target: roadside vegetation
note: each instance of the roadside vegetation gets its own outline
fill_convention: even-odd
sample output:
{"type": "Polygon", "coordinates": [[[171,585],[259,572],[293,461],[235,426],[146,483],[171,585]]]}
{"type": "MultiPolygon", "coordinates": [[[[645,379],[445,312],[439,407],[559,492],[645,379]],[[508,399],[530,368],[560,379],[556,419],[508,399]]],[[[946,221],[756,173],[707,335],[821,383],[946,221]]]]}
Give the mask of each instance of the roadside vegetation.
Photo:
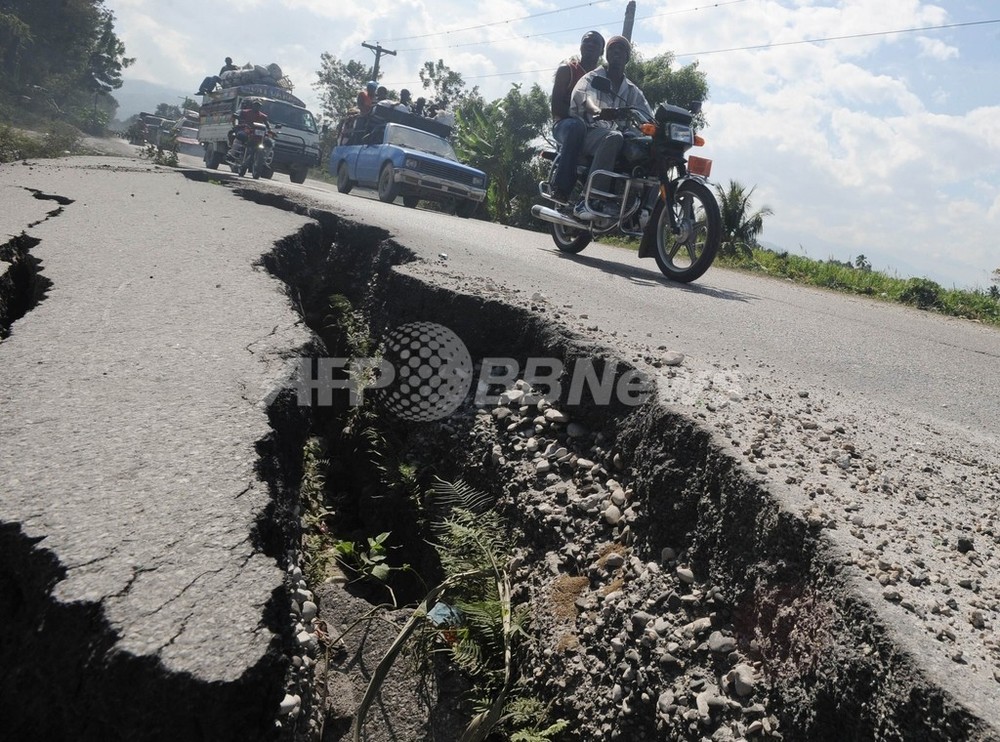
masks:
{"type": "Polygon", "coordinates": [[[49,158],[75,154],[80,151],[81,132],[70,125],[62,122],[54,121],[43,125],[41,133],[17,128],[5,123],[0,122],[0,163],[10,162],[30,158],[49,158]]]}

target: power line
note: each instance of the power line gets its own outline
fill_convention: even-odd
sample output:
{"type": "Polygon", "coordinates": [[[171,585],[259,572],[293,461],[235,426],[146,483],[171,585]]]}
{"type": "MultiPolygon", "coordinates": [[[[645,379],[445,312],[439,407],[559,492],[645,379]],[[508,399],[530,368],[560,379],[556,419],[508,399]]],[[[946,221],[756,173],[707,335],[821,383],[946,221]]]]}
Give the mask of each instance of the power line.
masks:
{"type": "Polygon", "coordinates": [[[900,29],[888,31],[862,33],[830,37],[764,44],[732,48],[675,54],[675,57],[700,56],[738,51],[760,50],[794,45],[854,39],[889,35],[899,33],[907,33],[956,28],[1000,23],[1000,19],[986,20],[956,23],[934,26],[900,29]]]}
{"type": "MultiPolygon", "coordinates": [[[[591,30],[595,24],[523,35],[511,36],[507,38],[456,44],[446,46],[416,47],[400,49],[399,51],[412,52],[453,49],[475,46],[487,46],[515,40],[523,40],[541,37],[553,36],[574,31],[591,30]]],[[[636,21],[653,19],[693,12],[747,2],[747,0],[728,0],[728,2],[721,2],[658,14],[636,17],[636,21]]],[[[604,23],[611,24],[617,24],[620,19],[616,18],[604,23]]],[[[425,36],[441,35],[439,34],[429,34],[425,36]]],[[[423,37],[407,37],[411,38],[425,38],[423,37]]],[[[477,26],[472,28],[482,28],[477,26]]]]}
{"type": "Polygon", "coordinates": [[[396,37],[385,40],[387,41],[403,41],[445,35],[495,26],[508,24],[514,22],[547,16],[578,9],[606,3],[611,0],[594,0],[590,2],[559,9],[514,18],[445,31],[405,37],[396,37]]]}
{"type": "MultiPolygon", "coordinates": [[[[845,40],[889,35],[899,33],[910,33],[995,24],[1000,23],[1000,19],[992,19],[940,25],[853,34],[845,35],[765,44],[695,52],[675,53],[674,58],[697,56],[744,51],[762,50],[787,46],[845,40]]],[[[474,80],[513,76],[523,76],[554,72],[556,67],[496,73],[473,76],[463,76],[463,80],[474,80]]],[[[415,85],[415,80],[404,83],[390,83],[394,85],[415,85]]]]}

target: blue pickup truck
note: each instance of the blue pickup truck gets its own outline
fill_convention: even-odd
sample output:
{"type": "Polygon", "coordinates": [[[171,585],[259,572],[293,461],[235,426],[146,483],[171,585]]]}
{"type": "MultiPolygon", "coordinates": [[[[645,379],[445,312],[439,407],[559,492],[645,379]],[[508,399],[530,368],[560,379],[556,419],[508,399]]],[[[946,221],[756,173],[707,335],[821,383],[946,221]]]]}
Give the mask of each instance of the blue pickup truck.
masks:
{"type": "Polygon", "coordinates": [[[435,201],[463,218],[471,216],[486,194],[486,175],[481,170],[462,164],[447,139],[450,127],[433,120],[392,109],[377,109],[372,114],[347,121],[341,131],[339,143],[332,151],[329,160],[329,173],[336,176],[338,191],[348,194],[355,185],[376,189],[380,200],[391,204],[401,195],[404,206],[412,208],[421,200],[435,201]]]}

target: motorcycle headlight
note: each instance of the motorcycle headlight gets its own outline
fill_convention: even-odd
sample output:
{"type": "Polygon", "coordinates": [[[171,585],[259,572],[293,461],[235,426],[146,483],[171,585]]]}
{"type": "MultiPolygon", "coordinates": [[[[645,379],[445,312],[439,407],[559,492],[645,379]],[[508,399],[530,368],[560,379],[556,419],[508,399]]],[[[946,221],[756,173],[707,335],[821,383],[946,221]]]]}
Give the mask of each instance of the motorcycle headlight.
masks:
{"type": "Polygon", "coordinates": [[[404,164],[407,169],[411,169],[416,170],[419,166],[419,161],[415,158],[406,158],[404,164]]]}
{"type": "Polygon", "coordinates": [[[669,138],[674,141],[691,145],[694,143],[693,136],[693,130],[689,126],[678,124],[671,124],[669,128],[669,138]]]}

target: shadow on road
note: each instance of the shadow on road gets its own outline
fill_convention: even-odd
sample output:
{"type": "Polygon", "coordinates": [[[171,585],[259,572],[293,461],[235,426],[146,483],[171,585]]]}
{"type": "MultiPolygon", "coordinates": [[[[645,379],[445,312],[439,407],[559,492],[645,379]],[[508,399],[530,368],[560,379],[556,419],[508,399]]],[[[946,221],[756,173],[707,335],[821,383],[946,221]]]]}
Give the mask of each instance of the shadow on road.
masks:
{"type": "Polygon", "coordinates": [[[721,289],[696,283],[687,284],[669,280],[661,272],[615,262],[582,254],[569,254],[553,249],[546,250],[561,258],[601,270],[612,275],[616,275],[641,284],[648,285],[659,284],[674,289],[731,301],[747,302],[759,298],[743,292],[721,289]]]}

